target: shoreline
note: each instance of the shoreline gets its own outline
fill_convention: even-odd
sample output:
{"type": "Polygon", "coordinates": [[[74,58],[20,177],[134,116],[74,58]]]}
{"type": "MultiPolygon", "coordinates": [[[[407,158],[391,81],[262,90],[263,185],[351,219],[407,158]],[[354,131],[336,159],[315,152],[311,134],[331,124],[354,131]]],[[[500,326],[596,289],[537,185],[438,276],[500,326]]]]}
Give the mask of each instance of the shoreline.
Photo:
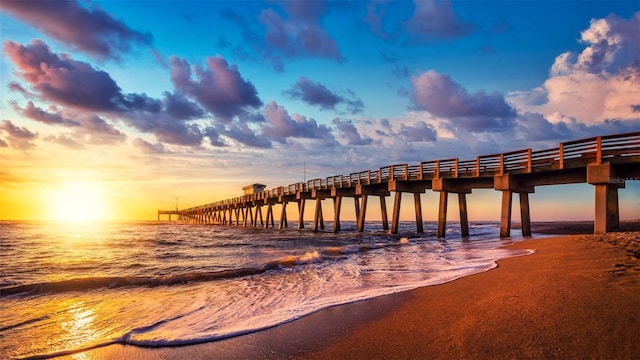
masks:
{"type": "Polygon", "coordinates": [[[111,359],[116,358],[157,359],[192,358],[207,359],[319,359],[334,358],[355,359],[378,358],[632,358],[640,353],[640,274],[640,232],[622,232],[604,235],[572,235],[527,239],[506,247],[517,249],[536,249],[536,254],[499,260],[497,268],[446,283],[328,308],[288,323],[255,333],[210,343],[171,348],[144,348],[122,345],[114,345],[82,352],[87,359],[111,359]]]}

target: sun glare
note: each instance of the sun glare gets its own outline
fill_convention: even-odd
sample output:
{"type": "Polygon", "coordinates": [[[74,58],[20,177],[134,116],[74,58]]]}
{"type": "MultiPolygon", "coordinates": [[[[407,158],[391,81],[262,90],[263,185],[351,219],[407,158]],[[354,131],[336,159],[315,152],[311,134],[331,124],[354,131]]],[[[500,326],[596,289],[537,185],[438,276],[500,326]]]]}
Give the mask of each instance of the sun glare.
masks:
{"type": "Polygon", "coordinates": [[[61,185],[59,189],[50,195],[48,200],[51,219],[58,221],[95,221],[104,220],[107,214],[106,203],[104,199],[104,191],[98,184],[86,182],[74,182],[61,185]]]}

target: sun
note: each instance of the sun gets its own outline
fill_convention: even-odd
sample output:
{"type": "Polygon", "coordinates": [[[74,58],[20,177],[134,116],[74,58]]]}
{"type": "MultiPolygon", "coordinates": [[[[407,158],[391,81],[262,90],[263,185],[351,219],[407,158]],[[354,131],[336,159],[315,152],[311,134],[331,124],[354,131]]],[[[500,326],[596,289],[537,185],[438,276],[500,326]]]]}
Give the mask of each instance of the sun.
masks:
{"type": "Polygon", "coordinates": [[[107,213],[107,206],[104,196],[105,191],[101,186],[95,183],[87,182],[71,182],[62,184],[59,188],[48,196],[50,218],[57,221],[96,221],[105,220],[107,213]]]}

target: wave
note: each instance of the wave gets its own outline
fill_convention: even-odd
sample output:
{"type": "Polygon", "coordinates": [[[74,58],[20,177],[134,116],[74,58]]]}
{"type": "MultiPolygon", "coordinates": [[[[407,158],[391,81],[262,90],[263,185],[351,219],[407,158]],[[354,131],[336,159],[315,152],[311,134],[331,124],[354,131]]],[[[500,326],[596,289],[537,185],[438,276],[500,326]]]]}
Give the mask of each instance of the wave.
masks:
{"type": "Polygon", "coordinates": [[[193,282],[202,282],[236,278],[262,274],[266,272],[290,267],[340,259],[349,254],[364,252],[394,246],[401,246],[409,243],[408,238],[402,238],[397,242],[391,243],[350,245],[331,247],[320,250],[316,250],[299,255],[286,256],[259,266],[216,271],[196,272],[159,276],[113,276],[76,278],[58,281],[19,285],[0,288],[0,298],[14,295],[23,296],[80,291],[87,291],[105,288],[110,289],[126,287],[150,287],[180,285],[193,282]]]}

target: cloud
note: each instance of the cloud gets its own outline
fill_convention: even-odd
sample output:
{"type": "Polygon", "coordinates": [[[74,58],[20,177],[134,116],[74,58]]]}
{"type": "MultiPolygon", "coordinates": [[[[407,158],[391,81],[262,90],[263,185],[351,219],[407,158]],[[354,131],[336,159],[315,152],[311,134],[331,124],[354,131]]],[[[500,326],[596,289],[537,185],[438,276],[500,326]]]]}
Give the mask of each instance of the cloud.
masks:
{"type": "Polygon", "coordinates": [[[617,72],[636,62],[635,66],[640,66],[637,62],[640,58],[640,43],[638,39],[638,29],[640,29],[640,12],[638,12],[627,21],[613,14],[603,19],[591,19],[590,27],[581,33],[581,42],[588,45],[580,54],[565,52],[557,57],[551,69],[551,74],[555,76],[572,74],[578,72],[583,72],[596,74],[605,71],[609,73],[617,73],[617,72]]]}
{"type": "Polygon", "coordinates": [[[286,21],[277,12],[272,9],[263,10],[259,17],[259,21],[266,26],[265,45],[280,50],[285,57],[295,57],[306,56],[332,58],[341,61],[342,56],[336,43],[321,26],[320,19],[326,10],[327,4],[323,1],[288,1],[283,4],[288,16],[286,21]]]}
{"type": "Polygon", "coordinates": [[[264,116],[268,123],[263,126],[263,133],[270,139],[284,144],[288,138],[302,138],[321,139],[326,138],[334,141],[331,131],[326,125],[318,125],[314,119],[307,119],[306,117],[296,114],[290,116],[285,108],[279,105],[275,102],[271,101],[264,107],[263,112],[264,116]]]}
{"type": "Polygon", "coordinates": [[[62,134],[58,136],[50,135],[43,139],[66,147],[75,150],[83,149],[84,145],[81,141],[67,134],[62,134]]]}
{"type": "Polygon", "coordinates": [[[261,106],[262,102],[257,95],[257,91],[251,82],[244,80],[234,64],[230,66],[222,57],[206,57],[206,67],[197,65],[192,68],[187,61],[172,55],[170,62],[171,79],[177,90],[194,99],[203,107],[214,114],[218,120],[228,124],[235,117],[244,115],[247,111],[261,106]]]}
{"type": "Polygon", "coordinates": [[[351,120],[344,120],[337,118],[333,118],[332,122],[337,128],[341,135],[347,139],[347,145],[361,146],[362,145],[371,145],[373,141],[370,137],[365,136],[363,137],[358,131],[351,120]]]}
{"type": "Polygon", "coordinates": [[[412,125],[401,124],[399,134],[402,138],[410,142],[429,142],[437,140],[437,132],[433,126],[428,124],[423,121],[418,121],[412,125]]]}
{"type": "Polygon", "coordinates": [[[302,76],[291,86],[290,89],[284,92],[288,96],[293,99],[299,99],[310,105],[318,106],[325,110],[334,109],[339,104],[345,104],[349,113],[353,114],[362,112],[364,106],[361,100],[356,97],[355,93],[348,91],[349,95],[349,99],[335,93],[330,90],[324,85],[318,82],[313,82],[302,76]]]}
{"type": "Polygon", "coordinates": [[[9,120],[2,120],[0,123],[0,132],[5,132],[7,141],[2,140],[2,147],[10,146],[16,149],[25,150],[35,148],[35,146],[31,141],[38,137],[38,133],[32,132],[25,127],[19,127],[15,125],[9,120]]]}
{"type": "MultiPolygon", "coordinates": [[[[165,92],[162,100],[150,98],[146,94],[124,93],[108,73],[94,68],[90,64],[74,60],[68,56],[53,54],[45,43],[39,40],[34,40],[27,47],[9,41],[5,43],[4,51],[21,71],[20,75],[30,84],[40,99],[52,102],[57,105],[64,105],[86,114],[99,113],[108,117],[111,121],[118,119],[140,131],[154,134],[159,140],[178,145],[199,146],[203,136],[198,125],[185,123],[185,121],[199,118],[207,115],[201,107],[180,93],[165,92]]],[[[229,68],[215,60],[211,64],[219,64],[221,70],[216,72],[205,70],[200,71],[202,80],[216,76],[216,81],[192,82],[189,76],[181,86],[210,105],[222,104],[227,107],[227,111],[241,111],[243,100],[239,98],[249,93],[249,100],[257,105],[261,104],[252,85],[241,80],[234,68],[229,68]],[[211,102],[209,96],[219,96],[211,102]]],[[[108,142],[104,136],[111,136],[112,141],[120,141],[125,137],[103,118],[79,115],[72,118],[61,118],[61,114],[47,113],[28,104],[25,115],[42,122],[69,126],[78,121],[80,129],[92,135],[86,139],[91,142],[108,142]]],[[[224,108],[215,108],[223,113],[224,108]]]]}
{"type": "Polygon", "coordinates": [[[446,119],[450,126],[472,132],[497,131],[503,131],[513,127],[516,112],[505,100],[503,96],[497,93],[488,94],[482,91],[471,94],[459,84],[452,80],[449,76],[440,74],[431,70],[411,78],[412,86],[411,99],[416,109],[425,110],[437,117],[446,119]]]}
{"type": "Polygon", "coordinates": [[[139,148],[143,153],[148,154],[157,154],[164,153],[168,152],[162,143],[157,143],[153,144],[144,140],[140,138],[137,138],[132,141],[133,146],[139,148]]]}
{"type": "Polygon", "coordinates": [[[74,60],[67,55],[58,55],[51,52],[49,47],[42,40],[32,40],[27,47],[7,40],[4,45],[4,51],[19,69],[21,75],[32,87],[42,99],[66,105],[89,110],[104,111],[121,111],[130,109],[137,106],[143,107],[148,104],[139,101],[144,99],[139,95],[134,94],[124,95],[115,81],[106,72],[93,68],[90,64],[74,60]]]}
{"type": "Polygon", "coordinates": [[[121,142],[126,139],[126,135],[104,119],[94,114],[75,114],[70,117],[66,116],[61,112],[54,108],[53,112],[49,112],[36,106],[30,100],[25,108],[21,108],[14,102],[11,103],[17,112],[30,119],[50,125],[59,125],[72,128],[75,130],[73,137],[78,141],[82,140],[87,143],[94,144],[113,144],[121,142]]]}
{"type": "Polygon", "coordinates": [[[283,17],[273,8],[265,9],[259,14],[257,19],[249,19],[231,9],[225,9],[222,13],[222,17],[235,25],[238,29],[243,41],[242,46],[234,47],[234,56],[244,61],[265,62],[270,63],[276,72],[284,72],[283,58],[317,57],[335,59],[342,62],[342,56],[336,43],[322,26],[320,21],[327,8],[327,4],[323,1],[289,1],[281,3],[287,16],[283,17]],[[250,52],[242,48],[245,46],[250,48],[250,52]]]}
{"type": "Polygon", "coordinates": [[[36,107],[32,101],[29,101],[24,109],[19,107],[15,101],[10,101],[15,111],[33,120],[44,123],[50,125],[75,126],[80,126],[80,122],[66,118],[60,113],[54,113],[48,112],[38,107],[36,107]]]}
{"type": "Polygon", "coordinates": [[[405,23],[406,28],[410,31],[414,40],[428,40],[454,38],[464,36],[472,32],[476,26],[470,22],[463,22],[454,11],[451,2],[447,0],[414,0],[415,10],[412,17],[405,23]]]}
{"type": "Polygon", "coordinates": [[[254,147],[259,148],[271,148],[272,144],[270,140],[260,135],[257,135],[255,131],[250,128],[247,124],[243,122],[244,123],[235,123],[229,124],[224,126],[224,135],[237,141],[245,145],[254,147]]]}
{"type": "Polygon", "coordinates": [[[175,93],[165,92],[163,100],[162,100],[165,111],[173,118],[181,120],[187,120],[196,119],[204,116],[205,112],[195,103],[186,98],[181,93],[175,93]]]}
{"type": "Polygon", "coordinates": [[[537,112],[551,119],[553,114],[559,114],[564,117],[573,118],[585,124],[596,124],[610,119],[631,120],[640,118],[634,108],[640,97],[640,44],[637,31],[640,27],[640,11],[628,20],[623,19],[615,15],[610,15],[603,19],[592,19],[589,28],[581,32],[581,42],[587,46],[579,53],[566,52],[559,55],[550,69],[550,76],[542,86],[527,92],[510,93],[509,101],[522,112],[537,112]]]}
{"type": "Polygon", "coordinates": [[[108,58],[118,59],[121,53],[129,52],[133,45],[151,45],[152,37],[150,33],[142,33],[132,29],[122,22],[116,19],[95,5],[88,8],[82,6],[75,0],[59,0],[55,1],[41,0],[3,0],[0,4],[0,8],[37,28],[49,36],[100,59],[108,58]]]}

